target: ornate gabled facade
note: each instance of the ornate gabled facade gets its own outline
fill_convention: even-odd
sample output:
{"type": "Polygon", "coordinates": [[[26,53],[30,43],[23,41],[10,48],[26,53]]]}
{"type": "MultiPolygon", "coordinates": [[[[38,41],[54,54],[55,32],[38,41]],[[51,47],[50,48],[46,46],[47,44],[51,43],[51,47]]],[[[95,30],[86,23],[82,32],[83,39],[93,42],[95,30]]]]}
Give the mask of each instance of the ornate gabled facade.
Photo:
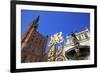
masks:
{"type": "Polygon", "coordinates": [[[47,41],[47,37],[45,37],[42,35],[37,31],[39,19],[39,15],[33,22],[30,26],[27,31],[23,37],[21,41],[21,61],[22,63],[29,62],[39,62],[44,61],[45,49],[47,41]]]}
{"type": "Polygon", "coordinates": [[[86,29],[80,32],[74,33],[70,34],[72,35],[67,36],[67,40],[64,46],[64,50],[63,55],[65,56],[66,60],[70,60],[68,59],[73,60],[80,60],[89,59],[90,51],[90,33],[88,29],[86,27],[86,29]]]}
{"type": "Polygon", "coordinates": [[[61,43],[62,43],[64,39],[63,40],[62,33],[62,32],[58,33],[57,33],[52,36],[51,37],[50,41],[48,45],[50,49],[49,48],[48,55],[48,61],[64,61],[65,59],[63,55],[63,47],[61,43]]]}

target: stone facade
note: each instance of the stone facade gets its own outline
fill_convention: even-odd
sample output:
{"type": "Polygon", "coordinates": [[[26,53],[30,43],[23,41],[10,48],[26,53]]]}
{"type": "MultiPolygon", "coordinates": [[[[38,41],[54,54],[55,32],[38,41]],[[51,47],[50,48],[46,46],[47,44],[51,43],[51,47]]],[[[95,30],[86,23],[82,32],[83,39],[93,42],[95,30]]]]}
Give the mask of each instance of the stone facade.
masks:
{"type": "MultiPolygon", "coordinates": [[[[86,29],[80,32],[76,32],[76,33],[74,33],[77,40],[79,42],[79,46],[78,47],[79,47],[79,49],[81,48],[83,51],[85,50],[87,52],[88,51],[88,54],[90,50],[90,33],[89,30],[86,28],[86,29]],[[82,48],[85,48],[85,49],[82,49],[82,48]],[[87,50],[86,48],[88,48],[87,50]],[[85,49],[86,49],[86,50],[85,49]]],[[[64,46],[64,51],[63,54],[65,56],[66,60],[68,60],[68,58],[66,58],[66,51],[67,53],[73,54],[73,51],[74,53],[77,53],[75,52],[75,48],[77,48],[75,47],[75,43],[73,42],[73,37],[70,35],[65,38],[68,40],[66,42],[64,46]],[[72,51],[71,50],[72,50],[72,51]]],[[[74,57],[75,55],[73,55],[74,57]]],[[[67,55],[67,56],[69,56],[67,55]]],[[[89,54],[88,55],[89,55],[89,54]]]]}

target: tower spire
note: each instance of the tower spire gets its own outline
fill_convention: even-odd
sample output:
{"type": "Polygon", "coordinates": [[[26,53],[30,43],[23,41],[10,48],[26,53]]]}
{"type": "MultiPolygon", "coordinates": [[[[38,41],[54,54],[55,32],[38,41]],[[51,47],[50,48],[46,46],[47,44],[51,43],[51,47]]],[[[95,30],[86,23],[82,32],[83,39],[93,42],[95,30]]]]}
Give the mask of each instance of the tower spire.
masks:
{"type": "Polygon", "coordinates": [[[40,16],[37,16],[32,23],[32,26],[36,29],[37,29],[40,16]]]}

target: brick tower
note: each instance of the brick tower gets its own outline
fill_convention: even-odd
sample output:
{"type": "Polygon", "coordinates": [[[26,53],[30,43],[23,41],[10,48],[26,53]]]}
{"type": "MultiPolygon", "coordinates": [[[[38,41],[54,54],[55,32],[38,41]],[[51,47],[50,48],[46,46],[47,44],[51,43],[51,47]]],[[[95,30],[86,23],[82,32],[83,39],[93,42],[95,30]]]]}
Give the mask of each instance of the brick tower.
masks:
{"type": "Polygon", "coordinates": [[[37,16],[29,27],[22,39],[21,42],[21,61],[22,63],[29,62],[40,62],[44,61],[44,57],[45,51],[47,40],[47,36],[45,37],[37,31],[39,19],[39,15],[38,18],[37,16]]]}

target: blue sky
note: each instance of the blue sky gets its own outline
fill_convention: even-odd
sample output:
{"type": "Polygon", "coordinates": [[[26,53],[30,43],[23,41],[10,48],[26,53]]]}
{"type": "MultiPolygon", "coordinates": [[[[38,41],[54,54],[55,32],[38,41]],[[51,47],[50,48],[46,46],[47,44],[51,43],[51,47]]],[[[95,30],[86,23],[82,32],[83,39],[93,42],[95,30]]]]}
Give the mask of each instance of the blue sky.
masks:
{"type": "Polygon", "coordinates": [[[88,13],[84,13],[80,12],[82,13],[76,12],[58,12],[54,11],[56,12],[50,11],[43,11],[27,10],[21,10],[21,36],[23,36],[23,35],[27,30],[28,26],[31,25],[32,21],[38,16],[40,16],[39,22],[39,26],[37,30],[44,36],[48,35],[49,37],[55,33],[62,32],[63,34],[64,39],[66,39],[64,38],[72,32],[78,32],[84,30],[85,26],[86,27],[90,30],[90,14],[88,13]]]}

